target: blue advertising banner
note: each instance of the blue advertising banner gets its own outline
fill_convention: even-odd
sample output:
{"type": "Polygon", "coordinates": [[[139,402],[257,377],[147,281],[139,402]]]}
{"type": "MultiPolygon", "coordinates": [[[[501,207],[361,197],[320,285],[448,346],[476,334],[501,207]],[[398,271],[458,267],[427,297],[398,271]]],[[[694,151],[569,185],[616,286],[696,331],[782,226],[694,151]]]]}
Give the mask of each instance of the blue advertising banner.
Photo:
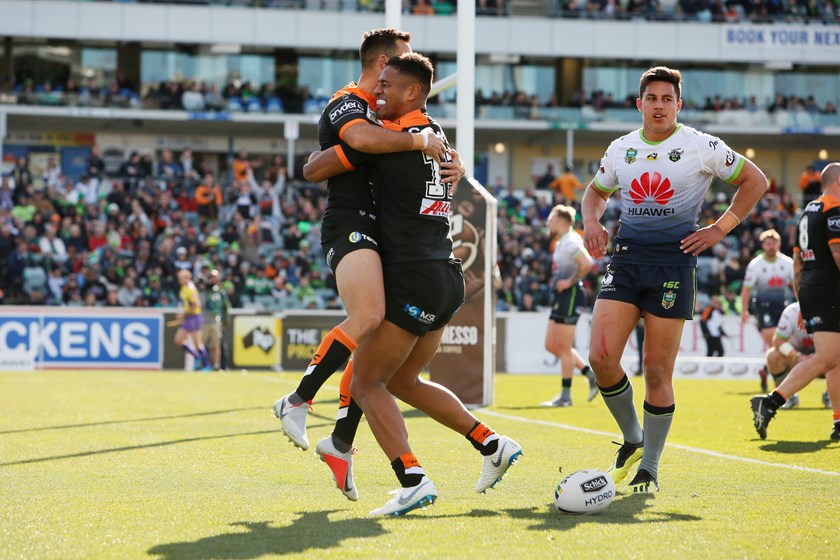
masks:
{"type": "Polygon", "coordinates": [[[105,313],[100,310],[85,311],[80,309],[68,310],[42,308],[38,311],[7,308],[0,310],[0,355],[32,355],[36,368],[57,368],[64,367],[93,369],[107,367],[142,369],[160,369],[162,360],[162,318],[160,314],[137,313],[129,310],[105,313]]]}

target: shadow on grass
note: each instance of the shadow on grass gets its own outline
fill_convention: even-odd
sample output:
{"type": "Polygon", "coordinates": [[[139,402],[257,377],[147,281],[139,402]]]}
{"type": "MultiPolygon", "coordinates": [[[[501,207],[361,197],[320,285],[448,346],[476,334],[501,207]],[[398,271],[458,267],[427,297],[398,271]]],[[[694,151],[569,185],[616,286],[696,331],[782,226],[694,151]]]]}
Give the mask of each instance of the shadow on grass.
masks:
{"type": "Polygon", "coordinates": [[[645,511],[653,505],[648,503],[655,498],[655,494],[621,494],[610,504],[609,508],[595,515],[585,515],[563,514],[555,511],[552,504],[541,508],[531,508],[511,509],[504,512],[514,519],[536,522],[528,526],[529,530],[543,531],[549,529],[569,530],[581,523],[596,522],[600,524],[627,524],[660,522],[690,522],[701,521],[702,517],[693,514],[663,511],[645,511]],[[644,513],[644,517],[639,516],[644,513]]]}
{"type": "Polygon", "coordinates": [[[83,423],[20,429],[0,431],[0,435],[31,432],[69,429],[130,423],[147,422],[208,416],[256,410],[268,409],[268,407],[245,407],[238,408],[183,414],[141,418],[117,420],[107,420],[96,422],[83,423]]]}
{"type": "MultiPolygon", "coordinates": [[[[163,447],[203,441],[216,440],[250,436],[273,435],[280,433],[279,429],[257,431],[218,435],[194,437],[137,445],[85,451],[51,456],[40,457],[0,463],[0,467],[4,467],[39,463],[60,460],[81,458],[97,455],[163,447]]],[[[334,421],[330,420],[328,423],[311,425],[310,427],[332,426],[334,421]]]]}
{"type": "Polygon", "coordinates": [[[346,519],[331,522],[328,515],[334,511],[301,512],[299,517],[289,526],[275,527],[268,522],[236,522],[232,526],[247,529],[201,538],[195,541],[161,544],[151,548],[146,552],[163,560],[216,559],[250,559],[270,555],[279,555],[324,550],[338,547],[346,539],[367,538],[376,537],[387,533],[378,520],[370,518],[346,519]]]}
{"type": "Polygon", "coordinates": [[[760,450],[764,451],[791,454],[811,453],[819,451],[839,442],[828,440],[821,441],[777,441],[760,446],[760,450]]]}

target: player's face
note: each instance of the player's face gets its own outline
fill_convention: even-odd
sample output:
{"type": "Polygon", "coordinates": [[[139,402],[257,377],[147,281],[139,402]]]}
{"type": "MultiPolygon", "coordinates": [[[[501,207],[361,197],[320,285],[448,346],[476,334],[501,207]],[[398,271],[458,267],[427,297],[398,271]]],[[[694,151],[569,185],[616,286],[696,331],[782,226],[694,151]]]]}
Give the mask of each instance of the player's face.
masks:
{"type": "Polygon", "coordinates": [[[374,94],[377,98],[377,113],[378,117],[384,120],[395,120],[405,113],[409,102],[408,98],[409,90],[412,82],[404,76],[400,74],[398,70],[391,66],[386,66],[380,74],[377,86],[374,91],[374,94]]]}
{"type": "Polygon", "coordinates": [[[645,137],[652,141],[662,141],[672,134],[676,125],[677,115],[682,106],[682,100],[677,99],[676,91],[673,84],[661,81],[655,81],[648,84],[641,99],[637,99],[637,108],[643,113],[643,125],[645,137]]]}
{"type": "Polygon", "coordinates": [[[762,243],[762,247],[765,252],[766,256],[770,258],[774,258],[777,254],[780,248],[780,241],[772,237],[767,237],[762,243]]]}

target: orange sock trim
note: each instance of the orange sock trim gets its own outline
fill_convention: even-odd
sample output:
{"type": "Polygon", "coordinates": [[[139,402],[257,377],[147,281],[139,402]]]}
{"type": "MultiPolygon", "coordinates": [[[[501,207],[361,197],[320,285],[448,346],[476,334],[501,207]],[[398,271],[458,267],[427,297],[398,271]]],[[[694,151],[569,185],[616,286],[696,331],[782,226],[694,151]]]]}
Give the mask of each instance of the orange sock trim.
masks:
{"type": "Polygon", "coordinates": [[[336,341],[348,348],[351,353],[358,347],[358,344],[338,327],[336,326],[327,333],[322,340],[310,364],[310,366],[319,364],[322,359],[334,342],[336,341]]]}
{"type": "Polygon", "coordinates": [[[358,347],[358,343],[351,337],[347,334],[338,326],[337,326],[332,329],[331,333],[333,333],[335,338],[343,344],[352,352],[358,347]]]}
{"type": "Polygon", "coordinates": [[[420,467],[419,461],[416,458],[413,453],[409,452],[400,456],[399,458],[402,462],[403,466],[406,470],[413,467],[420,467]]]}
{"type": "Polygon", "coordinates": [[[473,429],[469,434],[468,437],[483,445],[486,439],[492,435],[496,433],[483,423],[479,422],[473,429]]]}
{"type": "Polygon", "coordinates": [[[339,395],[340,397],[339,408],[349,407],[351,398],[350,389],[353,373],[352,360],[348,360],[347,365],[342,375],[340,382],[339,395]]]}
{"type": "Polygon", "coordinates": [[[840,413],[834,413],[833,416],[833,420],[836,421],[840,420],[840,413]]]}

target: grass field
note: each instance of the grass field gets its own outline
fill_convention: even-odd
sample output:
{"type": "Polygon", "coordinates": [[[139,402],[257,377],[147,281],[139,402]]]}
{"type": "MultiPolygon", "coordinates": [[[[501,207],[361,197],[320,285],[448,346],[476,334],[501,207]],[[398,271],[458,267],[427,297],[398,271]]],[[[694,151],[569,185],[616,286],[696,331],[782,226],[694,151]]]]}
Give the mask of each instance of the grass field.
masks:
{"type": "MultiPolygon", "coordinates": [[[[554,396],[560,377],[498,375],[495,406],[474,411],[479,418],[522,443],[525,456],[496,488],[481,496],[472,491],[480,470],[480,457],[466,440],[412,411],[406,414],[413,450],[441,492],[437,505],[401,518],[370,518],[366,513],[384,503],[398,483],[365,425],[358,432],[355,475],[361,499],[349,503],[332,485],[329,470],[310,452],[299,452],[283,437],[268,409],[275,399],[295,387],[299,374],[249,373],[200,374],[177,372],[39,372],[0,374],[0,558],[79,558],[246,559],[279,556],[318,558],[693,558],[837,558],[837,526],[840,489],[840,443],[830,443],[831,414],[821,406],[822,381],[803,391],[801,409],[780,412],[770,426],[768,441],[759,440],[752,427],[747,398],[758,390],[758,381],[677,380],[677,413],[660,469],[661,493],[646,496],[620,495],[606,511],[594,516],[561,515],[551,510],[554,488],[565,473],[584,468],[607,468],[614,451],[615,426],[601,399],[585,403],[586,383],[577,377],[570,409],[541,409],[536,403],[554,396]]],[[[335,384],[325,387],[308,423],[311,443],[330,433],[337,399],[335,384]]],[[[643,393],[643,382],[634,378],[637,400],[643,393]]]]}

